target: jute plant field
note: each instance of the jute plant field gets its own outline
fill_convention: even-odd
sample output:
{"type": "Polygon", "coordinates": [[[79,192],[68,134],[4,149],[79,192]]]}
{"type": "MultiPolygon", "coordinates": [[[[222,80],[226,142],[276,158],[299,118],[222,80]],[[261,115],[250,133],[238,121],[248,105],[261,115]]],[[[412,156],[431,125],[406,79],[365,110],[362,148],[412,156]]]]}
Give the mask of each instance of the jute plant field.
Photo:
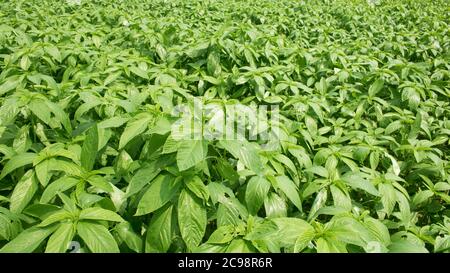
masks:
{"type": "Polygon", "coordinates": [[[450,252],[450,35],[450,4],[448,0],[311,0],[241,0],[117,0],[2,0],[0,4],[0,252],[67,252],[75,246],[79,252],[450,252]]]}

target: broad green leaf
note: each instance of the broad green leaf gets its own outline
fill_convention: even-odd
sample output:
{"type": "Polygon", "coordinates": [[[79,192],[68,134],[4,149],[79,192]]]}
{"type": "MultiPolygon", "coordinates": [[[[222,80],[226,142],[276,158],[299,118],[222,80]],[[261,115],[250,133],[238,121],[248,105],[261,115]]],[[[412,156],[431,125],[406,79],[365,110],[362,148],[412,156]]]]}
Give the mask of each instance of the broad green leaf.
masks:
{"type": "Polygon", "coordinates": [[[93,186],[98,188],[106,192],[112,192],[113,190],[112,186],[111,186],[110,182],[107,181],[105,177],[97,175],[91,175],[86,181],[93,186]]]}
{"type": "Polygon", "coordinates": [[[271,185],[269,181],[268,181],[263,177],[258,176],[254,176],[248,181],[245,196],[246,203],[250,213],[255,214],[257,213],[264,202],[265,197],[266,197],[271,185]]]}
{"type": "Polygon", "coordinates": [[[279,217],[281,218],[275,218],[271,220],[278,226],[278,231],[276,235],[276,239],[284,246],[289,247],[294,246],[299,238],[297,249],[301,249],[300,245],[302,241],[310,237],[310,235],[314,233],[314,228],[304,220],[297,218],[279,217]],[[299,237],[303,237],[300,240],[299,237]]]}
{"type": "Polygon", "coordinates": [[[119,149],[121,149],[125,147],[125,145],[135,137],[144,132],[147,128],[149,123],[152,119],[151,115],[146,113],[142,113],[135,116],[134,119],[128,122],[126,127],[120,138],[119,143],[119,149]]]}
{"type": "Polygon", "coordinates": [[[50,163],[52,162],[50,161],[55,160],[54,158],[50,158],[50,159],[42,161],[38,164],[35,166],[35,170],[36,176],[38,179],[38,180],[43,187],[46,187],[50,178],[51,166],[55,165],[50,163]]]}
{"type": "Polygon", "coordinates": [[[51,109],[52,113],[54,114],[56,119],[60,122],[67,132],[70,134],[72,133],[72,128],[69,117],[66,112],[59,104],[51,102],[52,101],[46,101],[46,106],[51,109]]]}
{"type": "Polygon", "coordinates": [[[374,97],[379,91],[381,91],[384,85],[384,81],[382,79],[378,79],[369,87],[368,94],[370,97],[374,97]]]}
{"type": "Polygon", "coordinates": [[[61,62],[61,54],[59,50],[56,46],[50,45],[46,47],[45,46],[45,51],[56,60],[56,61],[61,62]]]}
{"type": "Polygon", "coordinates": [[[381,202],[383,206],[383,211],[389,215],[391,214],[397,201],[397,198],[395,188],[390,184],[385,183],[387,184],[380,184],[378,187],[381,198],[381,202]]]}
{"type": "Polygon", "coordinates": [[[317,253],[345,253],[349,252],[347,251],[345,243],[344,243],[337,241],[331,241],[330,239],[324,238],[318,238],[316,241],[316,247],[317,253]]]}
{"type": "Polygon", "coordinates": [[[93,207],[91,208],[87,208],[81,211],[79,218],[80,220],[84,219],[93,220],[101,220],[110,221],[123,222],[124,220],[123,218],[116,213],[112,211],[105,209],[97,207],[93,207]]]}
{"type": "Polygon", "coordinates": [[[149,78],[146,71],[143,70],[138,67],[134,66],[133,66],[129,68],[131,72],[140,77],[145,79],[149,79],[149,78]]]}
{"type": "Polygon", "coordinates": [[[5,82],[0,85],[0,96],[14,89],[21,83],[22,79],[13,76],[13,77],[8,78],[5,82]]]}
{"type": "Polygon", "coordinates": [[[73,224],[73,223],[68,222],[70,223],[64,223],[60,224],[58,228],[50,237],[47,244],[45,251],[47,253],[64,253],[68,250],[69,246],[70,243],[75,233],[75,228],[73,224]]]}
{"type": "Polygon", "coordinates": [[[10,211],[16,213],[20,213],[28,204],[32,199],[36,192],[38,188],[38,183],[35,174],[33,170],[29,170],[24,175],[15,187],[10,198],[10,211]]]}
{"type": "Polygon", "coordinates": [[[310,221],[316,216],[316,212],[324,206],[327,200],[328,192],[327,188],[324,188],[318,192],[314,200],[309,213],[308,218],[307,220],[310,221]]]}
{"type": "Polygon", "coordinates": [[[31,253],[58,227],[53,225],[46,227],[32,227],[26,230],[21,233],[15,238],[0,249],[0,253],[31,253]]]}
{"type": "Polygon", "coordinates": [[[228,226],[222,226],[218,228],[212,233],[208,239],[207,243],[210,244],[224,244],[230,242],[234,237],[235,228],[230,225],[226,225],[228,226]]]}
{"type": "Polygon", "coordinates": [[[31,204],[33,205],[29,205],[26,209],[24,209],[23,213],[40,219],[43,220],[55,212],[60,210],[60,207],[55,205],[45,204],[31,204]]]}
{"type": "Polygon", "coordinates": [[[4,178],[6,175],[19,168],[29,164],[33,163],[34,160],[36,156],[36,154],[32,153],[24,153],[13,156],[6,164],[5,164],[2,171],[0,175],[0,180],[4,178]]]}
{"type": "Polygon", "coordinates": [[[108,119],[99,122],[98,125],[97,125],[99,129],[103,129],[120,127],[121,126],[129,120],[129,118],[123,117],[113,117],[108,119]]]}
{"type": "Polygon", "coordinates": [[[59,210],[51,214],[42,221],[38,226],[39,227],[45,227],[58,222],[64,221],[68,219],[72,219],[72,217],[73,217],[71,213],[65,210],[59,210]]]}
{"type": "Polygon", "coordinates": [[[190,168],[205,160],[208,150],[208,145],[206,141],[202,140],[182,140],[179,144],[177,154],[177,165],[180,171],[182,171],[190,168]]]}
{"type": "Polygon", "coordinates": [[[277,176],[276,179],[277,185],[279,188],[288,198],[299,210],[300,211],[302,211],[302,203],[301,203],[299,191],[297,187],[293,181],[286,176],[277,176]]]}
{"type": "Polygon", "coordinates": [[[329,174],[327,170],[327,169],[321,166],[313,166],[309,168],[306,171],[316,174],[322,177],[326,178],[330,175],[329,174]]]}
{"type": "Polygon", "coordinates": [[[48,185],[45,189],[41,196],[40,202],[43,203],[49,203],[52,198],[55,197],[58,192],[63,192],[73,187],[81,181],[77,178],[65,176],[56,180],[48,185]]]}
{"type": "Polygon", "coordinates": [[[413,243],[407,240],[400,240],[394,242],[388,246],[389,252],[392,253],[428,253],[429,251],[423,246],[416,244],[413,243]]]}
{"type": "Polygon", "coordinates": [[[227,248],[226,252],[229,253],[254,253],[257,251],[256,250],[252,245],[251,243],[242,239],[234,239],[229,245],[227,248]]]}
{"type": "Polygon", "coordinates": [[[149,183],[160,173],[161,169],[157,167],[157,166],[156,162],[152,162],[149,164],[145,165],[137,171],[131,179],[127,188],[126,194],[127,196],[131,196],[137,193],[149,183]]]}
{"type": "Polygon", "coordinates": [[[416,208],[418,207],[429,200],[434,194],[433,192],[429,190],[424,190],[426,191],[418,191],[414,196],[412,200],[412,204],[411,205],[416,208]]]}
{"type": "Polygon", "coordinates": [[[236,158],[240,160],[247,168],[251,170],[258,175],[262,175],[263,170],[263,166],[257,149],[248,142],[239,140],[220,140],[219,142],[221,146],[222,146],[236,158]]]}
{"type": "Polygon", "coordinates": [[[148,227],[147,232],[145,244],[145,252],[155,252],[162,253],[167,252],[172,242],[173,236],[173,228],[175,224],[173,221],[173,206],[166,206],[157,211],[152,217],[148,227]]]}
{"type": "Polygon", "coordinates": [[[239,201],[238,199],[234,198],[229,198],[223,197],[223,199],[221,200],[217,210],[217,227],[229,225],[237,226],[242,223],[242,219],[248,219],[248,213],[243,205],[239,201]]]}
{"type": "Polygon", "coordinates": [[[203,200],[204,202],[208,201],[209,197],[209,191],[208,189],[203,182],[198,176],[194,176],[194,177],[186,179],[185,180],[185,184],[187,188],[199,198],[203,200]]]}
{"type": "Polygon", "coordinates": [[[164,205],[175,196],[178,192],[181,185],[181,181],[170,175],[161,174],[156,178],[154,179],[139,202],[135,216],[138,216],[150,213],[158,209],[164,205]]]}
{"type": "Polygon", "coordinates": [[[88,131],[81,150],[81,165],[84,169],[88,171],[92,170],[95,163],[98,147],[98,129],[96,124],[94,124],[88,131]]]}
{"type": "Polygon", "coordinates": [[[51,123],[51,113],[52,112],[48,111],[45,101],[38,99],[40,100],[34,99],[36,100],[32,100],[28,105],[28,107],[34,115],[35,115],[43,122],[48,125],[51,123]]]}
{"type": "Polygon", "coordinates": [[[200,244],[205,233],[207,223],[207,219],[206,208],[202,204],[198,198],[188,191],[183,190],[180,195],[178,202],[178,221],[182,238],[186,244],[188,249],[192,250],[200,244]]]}
{"type": "Polygon", "coordinates": [[[379,193],[373,184],[368,180],[362,177],[360,173],[358,173],[351,172],[343,175],[341,178],[344,182],[350,186],[355,189],[361,189],[375,196],[379,196],[379,193]]]}
{"type": "Polygon", "coordinates": [[[374,236],[377,240],[377,241],[381,242],[385,245],[383,246],[388,246],[391,242],[388,228],[380,221],[377,219],[371,217],[367,217],[365,218],[364,219],[364,224],[367,228],[374,236]]]}
{"type": "Polygon", "coordinates": [[[134,232],[129,222],[120,222],[115,228],[115,230],[121,239],[129,248],[138,253],[142,252],[143,243],[142,240],[141,236],[134,232]]]}
{"type": "Polygon", "coordinates": [[[286,217],[287,215],[287,210],[286,201],[278,195],[275,193],[269,193],[265,199],[264,201],[264,205],[266,217],[272,218],[277,217],[286,217]]]}
{"type": "Polygon", "coordinates": [[[94,253],[118,253],[119,249],[116,242],[114,238],[108,230],[107,228],[100,224],[80,221],[77,225],[77,233],[82,239],[89,249],[91,251],[94,253]]]}
{"type": "Polygon", "coordinates": [[[448,251],[450,248],[450,235],[446,235],[442,236],[437,236],[435,241],[434,252],[441,252],[448,251]]]}

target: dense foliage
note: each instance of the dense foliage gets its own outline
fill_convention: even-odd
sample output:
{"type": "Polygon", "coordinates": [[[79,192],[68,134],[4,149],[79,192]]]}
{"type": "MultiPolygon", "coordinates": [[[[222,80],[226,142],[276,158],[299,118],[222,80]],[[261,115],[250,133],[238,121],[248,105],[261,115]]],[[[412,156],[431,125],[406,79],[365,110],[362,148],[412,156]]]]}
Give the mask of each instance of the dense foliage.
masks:
{"type": "MultiPolygon", "coordinates": [[[[257,1],[169,0],[74,0],[66,1],[38,0],[8,0],[0,4],[0,252],[66,252],[74,240],[86,252],[450,252],[450,69],[449,2],[445,0],[382,0],[378,1],[346,0],[261,0],[257,1]],[[258,106],[278,106],[279,122],[260,121],[279,130],[266,139],[178,139],[172,136],[173,110],[179,105],[192,105],[195,97],[218,111],[227,105],[242,104],[254,120],[259,121],[251,112],[258,106]]],[[[216,127],[219,119],[205,117],[195,120],[207,127],[216,127]]]]}

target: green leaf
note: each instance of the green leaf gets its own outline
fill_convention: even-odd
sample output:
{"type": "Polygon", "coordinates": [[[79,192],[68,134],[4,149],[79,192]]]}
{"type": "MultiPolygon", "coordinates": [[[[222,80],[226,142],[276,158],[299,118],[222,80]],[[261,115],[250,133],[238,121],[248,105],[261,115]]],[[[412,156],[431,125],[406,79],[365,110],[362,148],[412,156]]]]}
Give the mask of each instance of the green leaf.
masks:
{"type": "Polygon", "coordinates": [[[127,188],[126,193],[127,196],[131,196],[137,193],[144,187],[149,183],[160,173],[161,169],[157,167],[156,161],[155,161],[145,165],[137,171],[131,179],[127,188]]]}
{"type": "Polygon", "coordinates": [[[133,118],[133,120],[128,122],[126,127],[120,138],[119,143],[119,149],[121,149],[130,141],[135,137],[144,132],[147,128],[149,123],[152,119],[152,116],[146,113],[142,113],[137,115],[133,118]]]}
{"type": "Polygon", "coordinates": [[[207,220],[206,210],[198,198],[188,191],[183,190],[180,195],[178,203],[178,221],[180,229],[181,235],[189,250],[191,250],[198,246],[202,240],[206,230],[207,220]]]}
{"type": "Polygon", "coordinates": [[[238,182],[239,178],[239,176],[235,169],[233,167],[228,161],[222,158],[218,158],[217,160],[217,164],[216,166],[217,170],[223,178],[229,181],[232,185],[238,182]]]}
{"type": "Polygon", "coordinates": [[[450,183],[439,182],[434,185],[434,190],[437,191],[449,191],[450,189],[450,183]]]}
{"type": "Polygon", "coordinates": [[[121,126],[129,120],[129,118],[121,117],[114,117],[107,119],[100,122],[97,125],[99,129],[116,128],[121,126]]]}
{"type": "Polygon", "coordinates": [[[50,158],[50,159],[42,161],[38,164],[35,167],[36,176],[38,179],[38,180],[43,187],[46,187],[50,178],[50,173],[51,169],[50,168],[52,164],[51,163],[52,160],[56,160],[54,158],[50,158]]]}
{"type": "Polygon", "coordinates": [[[106,192],[112,192],[113,190],[113,189],[110,183],[104,177],[97,175],[91,175],[86,181],[93,186],[98,188],[106,192]]]}
{"type": "Polygon", "coordinates": [[[413,207],[417,208],[418,207],[422,204],[429,200],[434,194],[433,192],[429,190],[424,190],[426,191],[418,191],[414,196],[411,203],[413,207]]]}
{"type": "Polygon", "coordinates": [[[69,117],[64,109],[59,105],[50,101],[46,101],[45,104],[46,102],[47,107],[51,109],[51,110],[55,116],[56,119],[62,124],[66,131],[70,134],[72,133],[72,129],[69,117]]]}
{"type": "Polygon", "coordinates": [[[385,153],[385,156],[388,157],[391,161],[392,165],[393,173],[398,176],[399,175],[401,170],[400,169],[399,165],[396,159],[392,156],[387,153],[385,153]]]}
{"type": "Polygon", "coordinates": [[[20,226],[17,221],[15,221],[12,219],[7,215],[0,213],[0,238],[2,238],[2,240],[6,240],[8,241],[16,237],[18,233],[22,231],[20,226]]]}
{"type": "Polygon", "coordinates": [[[313,240],[315,236],[315,232],[314,229],[307,229],[298,236],[295,242],[294,247],[294,252],[297,253],[301,252],[301,251],[307,247],[309,243],[313,240]]]}
{"type": "Polygon", "coordinates": [[[146,71],[143,70],[138,67],[134,66],[130,67],[129,66],[129,70],[136,75],[140,77],[145,79],[149,79],[149,78],[146,71]]]}
{"type": "Polygon", "coordinates": [[[387,246],[391,243],[389,231],[387,227],[380,221],[377,219],[370,217],[366,217],[364,220],[364,224],[366,227],[373,235],[377,240],[377,241],[381,242],[385,245],[383,246],[387,246]]]}
{"type": "Polygon", "coordinates": [[[2,248],[0,249],[0,253],[30,253],[34,251],[58,226],[49,226],[47,227],[32,227],[22,232],[13,240],[8,243],[2,248]]]}
{"type": "Polygon", "coordinates": [[[254,253],[257,251],[256,250],[252,245],[251,243],[242,239],[234,239],[229,245],[227,248],[226,252],[229,253],[254,253]]]}
{"type": "Polygon", "coordinates": [[[416,139],[421,129],[422,119],[422,115],[420,111],[418,111],[416,115],[416,117],[413,124],[411,126],[410,133],[409,131],[408,139],[416,139]]]}
{"type": "Polygon", "coordinates": [[[222,226],[217,228],[210,236],[207,242],[209,244],[224,244],[230,242],[234,237],[235,228],[230,225],[226,225],[228,226],[222,226]]]}
{"type": "Polygon", "coordinates": [[[381,198],[381,202],[383,206],[383,211],[389,216],[392,212],[397,201],[397,198],[395,188],[390,184],[386,183],[384,184],[380,184],[378,187],[380,194],[381,198]]]}
{"type": "Polygon", "coordinates": [[[388,246],[389,252],[392,253],[428,253],[429,251],[423,246],[416,244],[412,243],[411,241],[405,240],[400,240],[394,242],[388,246]]]}
{"type": "Polygon", "coordinates": [[[36,226],[41,227],[45,227],[55,223],[60,222],[65,220],[70,219],[73,217],[71,213],[66,210],[59,210],[51,214],[47,217],[38,225],[36,226]]]}
{"type": "Polygon", "coordinates": [[[310,172],[320,176],[326,178],[329,176],[327,169],[321,166],[313,166],[305,170],[308,172],[310,172]]]}
{"type": "Polygon", "coordinates": [[[45,251],[47,253],[64,253],[68,250],[69,246],[70,243],[75,233],[75,229],[72,223],[61,223],[58,228],[50,237],[47,244],[45,251]]]}
{"type": "Polygon", "coordinates": [[[59,198],[60,198],[64,205],[64,209],[65,209],[69,212],[73,213],[78,212],[77,206],[74,201],[73,199],[73,196],[71,196],[72,198],[69,198],[68,196],[63,193],[59,192],[57,194],[59,198]]]}
{"type": "Polygon", "coordinates": [[[15,187],[12,194],[10,198],[10,211],[14,213],[20,213],[28,204],[32,199],[36,192],[38,188],[38,183],[35,174],[33,170],[29,170],[24,174],[15,187]]]}
{"type": "Polygon", "coordinates": [[[81,152],[81,165],[84,169],[88,171],[92,170],[95,163],[98,147],[98,129],[96,124],[94,124],[88,131],[85,140],[84,140],[81,152]]]}
{"type": "Polygon", "coordinates": [[[257,213],[264,202],[266,196],[269,191],[271,186],[270,182],[263,177],[257,176],[253,176],[249,181],[246,188],[245,197],[246,203],[250,213],[255,214],[257,213]]]}
{"type": "Polygon", "coordinates": [[[115,230],[123,242],[132,250],[138,253],[142,252],[142,248],[143,244],[141,236],[134,232],[130,223],[128,222],[123,222],[118,224],[115,228],[115,230]]]}
{"type": "Polygon", "coordinates": [[[176,156],[177,161],[177,165],[180,171],[186,170],[194,166],[203,161],[206,157],[208,149],[208,145],[206,141],[202,140],[181,140],[178,147],[177,158],[176,156]]]}
{"type": "Polygon", "coordinates": [[[387,135],[391,135],[394,132],[402,128],[403,126],[402,122],[399,120],[398,120],[391,123],[385,128],[385,132],[387,135]]]}
{"type": "Polygon", "coordinates": [[[55,205],[43,204],[32,204],[27,207],[27,208],[23,210],[23,213],[40,219],[43,220],[60,209],[61,208],[55,205]]]}
{"type": "Polygon", "coordinates": [[[40,202],[43,203],[49,203],[52,198],[59,192],[63,192],[73,187],[79,183],[80,181],[79,179],[72,177],[65,176],[56,180],[48,185],[45,189],[41,196],[40,202]]]}
{"type": "Polygon", "coordinates": [[[61,62],[61,54],[59,50],[56,46],[50,45],[45,47],[45,51],[56,60],[56,61],[61,62]]]}
{"type": "Polygon", "coordinates": [[[181,185],[180,180],[175,178],[171,175],[164,175],[162,174],[155,178],[152,182],[147,190],[139,202],[135,216],[138,216],[150,213],[158,209],[164,205],[176,195],[181,185]]]}
{"type": "Polygon", "coordinates": [[[0,85],[0,96],[14,89],[21,83],[22,79],[13,76],[13,77],[8,78],[4,83],[0,85]]]}
{"type": "Polygon", "coordinates": [[[368,95],[371,97],[373,97],[380,91],[381,91],[384,85],[384,81],[382,79],[378,79],[371,85],[368,91],[368,95]]]}
{"type": "Polygon", "coordinates": [[[266,217],[270,218],[279,217],[286,217],[287,215],[287,209],[285,200],[275,193],[269,193],[265,199],[264,202],[265,214],[266,212],[266,217]]]}
{"type": "Polygon", "coordinates": [[[4,178],[6,175],[19,168],[29,164],[33,163],[34,160],[36,156],[36,154],[32,153],[24,153],[13,156],[6,164],[5,164],[2,171],[0,175],[0,180],[4,178]]]}
{"type": "Polygon", "coordinates": [[[355,189],[361,189],[375,196],[379,196],[379,193],[372,183],[366,179],[362,177],[360,173],[349,172],[349,173],[344,174],[341,178],[344,182],[350,186],[355,189]]]}
{"type": "Polygon", "coordinates": [[[293,181],[286,176],[277,176],[276,179],[277,185],[279,188],[288,198],[299,210],[300,211],[302,211],[302,203],[301,203],[299,191],[297,187],[293,181]]]}
{"type": "Polygon", "coordinates": [[[337,241],[333,241],[330,239],[321,237],[316,240],[316,249],[317,253],[347,253],[346,244],[342,242],[337,241]]]}
{"type": "Polygon", "coordinates": [[[257,149],[248,142],[247,141],[233,140],[220,140],[219,142],[221,146],[222,146],[236,158],[238,158],[248,169],[253,171],[256,175],[262,175],[263,169],[264,169],[257,149]]]}
{"type": "Polygon", "coordinates": [[[301,242],[303,242],[313,234],[314,234],[314,228],[304,220],[296,218],[281,217],[279,218],[275,218],[271,220],[278,226],[278,231],[276,235],[276,239],[284,246],[289,247],[295,246],[296,242],[298,243],[297,249],[301,249],[301,242]],[[299,237],[303,237],[300,240],[299,237]],[[297,242],[298,238],[300,242],[297,242]]]}
{"type": "MultiPolygon", "coordinates": [[[[122,72],[118,72],[111,74],[105,79],[103,84],[105,85],[103,86],[106,86],[118,79],[122,74],[122,72]]],[[[99,128],[101,128],[100,126],[99,128]]]]}
{"type": "Polygon", "coordinates": [[[198,176],[194,176],[194,177],[186,179],[185,180],[185,184],[187,188],[199,198],[203,200],[205,202],[207,202],[209,198],[209,191],[208,189],[203,182],[198,176]]]}
{"type": "Polygon", "coordinates": [[[227,198],[229,199],[222,200],[218,207],[217,212],[217,227],[228,225],[238,226],[242,222],[241,218],[245,219],[247,215],[246,211],[244,209],[237,199],[233,198],[227,198]]]}
{"type": "Polygon", "coordinates": [[[52,112],[48,111],[45,101],[38,99],[40,100],[34,99],[36,100],[32,100],[28,105],[28,107],[31,111],[37,117],[43,122],[48,125],[51,123],[51,113],[52,112]]]}
{"type": "Polygon", "coordinates": [[[316,212],[318,212],[325,204],[327,200],[328,192],[327,188],[324,188],[318,192],[312,204],[307,220],[310,221],[315,217],[316,217],[316,212]]]}
{"type": "Polygon", "coordinates": [[[172,242],[172,238],[173,228],[175,224],[173,221],[173,206],[167,206],[157,211],[152,217],[148,227],[147,232],[145,246],[145,252],[149,252],[154,253],[154,252],[161,253],[165,253],[169,248],[172,242]]]}
{"type": "Polygon", "coordinates": [[[82,238],[84,242],[93,253],[118,253],[119,249],[115,240],[106,227],[100,224],[80,221],[77,226],[77,231],[78,235],[82,238]]]}
{"type": "Polygon", "coordinates": [[[336,242],[355,245],[362,247],[365,247],[369,241],[373,239],[370,232],[366,229],[364,225],[357,220],[351,217],[343,216],[338,215],[338,216],[333,217],[331,221],[327,225],[328,227],[325,233],[328,241],[333,243],[336,242]]]}
{"type": "Polygon", "coordinates": [[[435,253],[447,251],[450,249],[450,235],[444,235],[443,237],[439,236],[437,236],[435,241],[434,250],[435,253]]]}
{"type": "Polygon", "coordinates": [[[97,207],[93,207],[91,208],[87,208],[81,211],[79,218],[81,220],[83,219],[112,221],[121,222],[125,221],[124,220],[124,219],[116,213],[112,211],[105,209],[97,207]]]}

